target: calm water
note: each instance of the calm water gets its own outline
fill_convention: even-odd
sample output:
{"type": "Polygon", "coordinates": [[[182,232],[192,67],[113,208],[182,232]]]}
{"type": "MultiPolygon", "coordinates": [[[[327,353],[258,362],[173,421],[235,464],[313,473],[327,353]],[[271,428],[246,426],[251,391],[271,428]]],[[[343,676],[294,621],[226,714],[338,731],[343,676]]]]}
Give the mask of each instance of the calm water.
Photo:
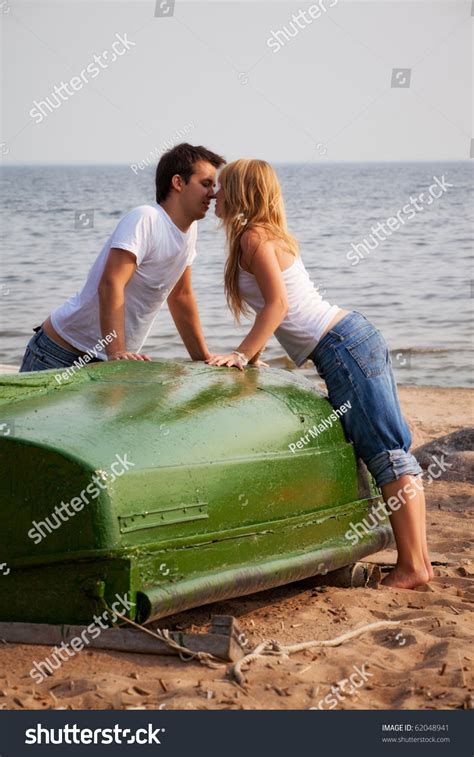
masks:
{"type": "MultiPolygon", "coordinates": [[[[360,310],[382,330],[389,344],[398,382],[450,386],[472,386],[473,367],[472,312],[474,291],[472,257],[473,162],[465,163],[347,164],[305,164],[277,166],[285,195],[289,227],[300,241],[303,260],[326,299],[347,308],[360,310]],[[346,257],[352,246],[370,235],[372,225],[385,221],[432,184],[433,175],[455,185],[412,219],[388,238],[354,267],[346,257]]],[[[2,209],[1,214],[2,266],[0,276],[0,363],[19,364],[33,326],[39,324],[55,306],[79,289],[101,246],[121,216],[134,206],[154,200],[154,176],[151,167],[135,175],[128,166],[108,167],[6,167],[1,172],[2,209]],[[93,227],[76,228],[75,212],[94,210],[93,227]]],[[[224,241],[212,210],[199,226],[198,251],[193,277],[205,332],[212,351],[225,351],[236,348],[244,328],[236,329],[225,305],[223,290],[224,241]]],[[[187,356],[166,309],[159,314],[145,349],[152,355],[170,358],[187,356]]],[[[265,356],[277,365],[286,365],[280,345],[273,339],[265,356]]]]}

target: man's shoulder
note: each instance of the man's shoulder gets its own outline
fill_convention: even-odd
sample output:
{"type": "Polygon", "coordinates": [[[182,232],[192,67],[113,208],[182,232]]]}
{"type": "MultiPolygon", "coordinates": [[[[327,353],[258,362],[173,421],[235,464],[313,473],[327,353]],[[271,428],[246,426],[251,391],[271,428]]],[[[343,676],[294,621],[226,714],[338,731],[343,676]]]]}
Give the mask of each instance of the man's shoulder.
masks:
{"type": "Polygon", "coordinates": [[[156,205],[148,204],[144,204],[133,208],[123,215],[116,229],[115,233],[121,234],[124,233],[140,234],[146,236],[156,237],[157,235],[161,238],[164,221],[163,217],[156,205]]]}
{"type": "Polygon", "coordinates": [[[161,214],[158,209],[158,205],[148,204],[144,204],[133,208],[124,215],[123,218],[149,218],[153,220],[160,219],[162,218],[161,214]]]}

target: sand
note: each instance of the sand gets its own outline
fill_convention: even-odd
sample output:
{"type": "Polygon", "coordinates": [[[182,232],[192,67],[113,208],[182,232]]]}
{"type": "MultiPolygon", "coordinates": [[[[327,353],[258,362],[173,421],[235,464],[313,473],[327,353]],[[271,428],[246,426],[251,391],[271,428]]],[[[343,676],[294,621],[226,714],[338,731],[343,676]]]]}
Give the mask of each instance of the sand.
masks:
{"type": "MultiPolygon", "coordinates": [[[[473,697],[474,573],[472,484],[439,480],[427,486],[428,536],[436,576],[428,588],[412,591],[381,587],[354,589],[318,586],[313,579],[238,599],[218,603],[162,620],[155,626],[198,632],[206,631],[212,614],[233,614],[253,646],[263,639],[275,639],[284,644],[332,638],[360,626],[382,620],[428,619],[418,624],[371,632],[335,648],[309,650],[283,658],[266,656],[245,667],[243,686],[226,679],[226,667],[210,668],[196,661],[183,662],[179,658],[85,650],[63,664],[53,675],[37,686],[28,675],[33,663],[50,654],[49,647],[3,644],[0,649],[0,709],[310,709],[456,709],[472,707],[473,697]],[[352,675],[355,686],[340,683],[352,675]]],[[[464,389],[401,386],[400,399],[413,431],[415,447],[473,423],[473,391],[464,389]]],[[[367,558],[374,564],[389,565],[395,561],[395,551],[389,550],[367,558]]]]}

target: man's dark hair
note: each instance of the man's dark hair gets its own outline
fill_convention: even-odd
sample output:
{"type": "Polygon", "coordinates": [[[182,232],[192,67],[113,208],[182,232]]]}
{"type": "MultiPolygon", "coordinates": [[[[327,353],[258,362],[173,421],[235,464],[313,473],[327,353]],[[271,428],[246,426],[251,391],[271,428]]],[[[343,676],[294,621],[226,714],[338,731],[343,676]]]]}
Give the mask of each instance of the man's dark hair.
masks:
{"type": "Polygon", "coordinates": [[[156,173],[156,201],[159,203],[166,199],[171,190],[172,182],[172,177],[177,174],[183,178],[187,184],[194,170],[194,164],[199,161],[207,161],[217,169],[226,162],[223,157],[209,150],[202,146],[194,146],[187,143],[181,143],[164,153],[157,166],[156,173]]]}

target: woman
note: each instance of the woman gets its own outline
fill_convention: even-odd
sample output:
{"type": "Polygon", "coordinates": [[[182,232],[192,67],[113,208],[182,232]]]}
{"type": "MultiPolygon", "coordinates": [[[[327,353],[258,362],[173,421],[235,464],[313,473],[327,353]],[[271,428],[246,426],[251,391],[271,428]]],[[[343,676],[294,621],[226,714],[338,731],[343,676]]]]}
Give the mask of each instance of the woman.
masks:
{"type": "Polygon", "coordinates": [[[310,279],[299,256],[297,242],[288,232],[281,190],[274,169],[265,161],[241,159],[225,166],[220,175],[220,187],[216,195],[216,215],[222,220],[228,242],[228,257],[225,270],[225,289],[229,307],[237,318],[250,307],[257,314],[253,327],[233,353],[214,356],[207,361],[210,365],[243,368],[248,364],[261,365],[260,355],[267,341],[273,333],[298,366],[310,358],[326,384],[330,402],[335,409],[349,400],[351,410],[340,417],[346,434],[374,477],[386,502],[398,550],[397,565],[383,581],[386,586],[412,588],[427,583],[433,576],[426,543],[425,502],[421,480],[415,478],[423,472],[410,451],[411,435],[401,412],[387,346],[380,332],[360,313],[345,310],[323,301],[310,279]],[[409,491],[409,500],[403,495],[409,491]]]}

